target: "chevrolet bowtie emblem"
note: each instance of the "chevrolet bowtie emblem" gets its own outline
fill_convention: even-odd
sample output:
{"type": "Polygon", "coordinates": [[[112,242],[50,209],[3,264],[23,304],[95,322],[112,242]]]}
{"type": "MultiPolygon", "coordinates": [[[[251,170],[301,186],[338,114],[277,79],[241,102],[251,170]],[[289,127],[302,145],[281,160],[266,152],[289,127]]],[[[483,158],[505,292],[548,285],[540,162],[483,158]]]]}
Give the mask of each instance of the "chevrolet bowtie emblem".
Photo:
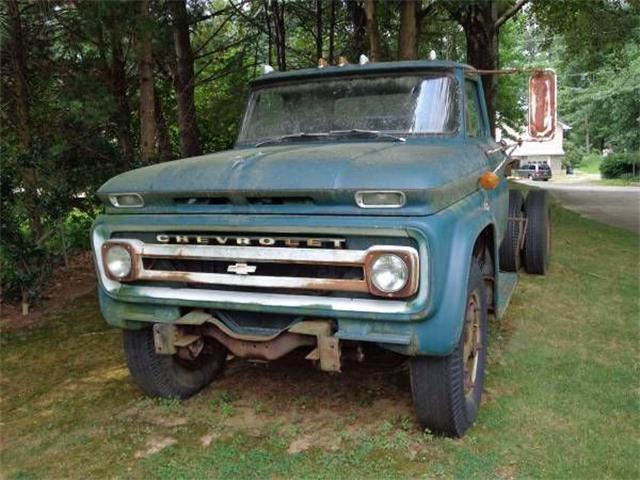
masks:
{"type": "Polygon", "coordinates": [[[253,265],[249,265],[246,263],[237,263],[227,267],[227,273],[234,273],[238,275],[245,275],[256,272],[257,267],[253,265]]]}

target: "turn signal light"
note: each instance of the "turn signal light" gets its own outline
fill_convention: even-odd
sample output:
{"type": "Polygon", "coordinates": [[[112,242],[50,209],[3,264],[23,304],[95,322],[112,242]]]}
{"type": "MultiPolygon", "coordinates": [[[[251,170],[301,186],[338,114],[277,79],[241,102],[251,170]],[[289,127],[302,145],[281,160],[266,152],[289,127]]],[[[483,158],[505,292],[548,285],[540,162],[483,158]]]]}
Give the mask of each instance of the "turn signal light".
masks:
{"type": "Polygon", "coordinates": [[[491,171],[487,171],[482,174],[479,181],[482,188],[489,190],[496,189],[500,182],[498,175],[491,171]]]}

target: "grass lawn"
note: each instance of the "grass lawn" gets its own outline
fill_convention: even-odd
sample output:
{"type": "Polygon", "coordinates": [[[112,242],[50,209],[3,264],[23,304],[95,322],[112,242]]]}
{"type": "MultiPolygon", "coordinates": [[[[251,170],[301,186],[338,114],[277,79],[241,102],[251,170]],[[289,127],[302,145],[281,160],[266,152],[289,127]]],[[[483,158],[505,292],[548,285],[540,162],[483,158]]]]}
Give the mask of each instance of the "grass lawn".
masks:
{"type": "Polygon", "coordinates": [[[626,178],[606,179],[602,179],[598,181],[598,185],[613,186],[640,186],[640,175],[635,177],[626,178]]]}
{"type": "Polygon", "coordinates": [[[405,370],[348,364],[340,376],[317,372],[307,363],[284,359],[268,366],[233,361],[218,382],[187,402],[146,400],[130,381],[123,361],[120,332],[104,326],[93,295],[83,298],[39,328],[2,334],[0,479],[123,477],[132,478],[396,478],[640,478],[638,371],[639,319],[638,236],[602,225],[557,208],[553,210],[553,261],[548,277],[522,276],[505,320],[491,325],[490,361],[483,406],[477,423],[463,440],[442,439],[420,432],[413,419],[405,370]]]}
{"type": "Polygon", "coordinates": [[[590,154],[589,155],[585,155],[580,163],[577,167],[577,169],[584,173],[599,174],[600,172],[599,168],[603,158],[600,154],[590,154]]]}

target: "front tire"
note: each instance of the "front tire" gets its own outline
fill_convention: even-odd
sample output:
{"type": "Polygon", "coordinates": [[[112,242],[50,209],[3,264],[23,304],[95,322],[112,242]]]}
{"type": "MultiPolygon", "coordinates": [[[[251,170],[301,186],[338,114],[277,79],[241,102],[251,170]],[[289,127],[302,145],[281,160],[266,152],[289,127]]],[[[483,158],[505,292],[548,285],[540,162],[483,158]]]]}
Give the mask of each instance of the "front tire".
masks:
{"type": "Polygon", "coordinates": [[[213,339],[206,338],[204,346],[198,356],[191,360],[186,360],[176,355],[156,354],[152,328],[145,328],[140,330],[124,330],[123,336],[126,361],[133,380],[146,395],[153,397],[186,399],[192,396],[210,383],[220,373],[223,368],[226,357],[226,349],[213,339]]]}
{"type": "Polygon", "coordinates": [[[444,357],[426,356],[412,358],[410,364],[411,388],[416,416],[422,427],[436,434],[454,437],[462,437],[475,420],[479,409],[484,380],[488,335],[487,307],[484,280],[478,261],[474,258],[470,267],[466,306],[463,330],[455,350],[449,355],[444,357]]]}

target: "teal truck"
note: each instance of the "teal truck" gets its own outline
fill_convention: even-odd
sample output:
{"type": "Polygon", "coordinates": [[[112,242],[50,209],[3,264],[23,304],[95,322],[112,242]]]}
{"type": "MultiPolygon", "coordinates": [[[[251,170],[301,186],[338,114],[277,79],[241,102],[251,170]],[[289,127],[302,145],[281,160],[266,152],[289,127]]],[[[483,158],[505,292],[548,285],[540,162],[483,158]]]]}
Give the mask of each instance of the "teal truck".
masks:
{"type": "Polygon", "coordinates": [[[419,425],[441,435],[462,436],[476,418],[482,394],[488,343],[488,316],[502,317],[521,267],[529,273],[544,274],[548,267],[550,243],[548,200],[543,192],[509,190],[507,178],[510,162],[503,145],[492,140],[479,72],[468,66],[447,61],[416,61],[329,66],[286,72],[269,72],[253,81],[237,142],[232,150],[145,167],[119,175],[105,183],[98,192],[105,210],[95,223],[91,238],[97,268],[101,311],[106,321],[124,331],[124,348],[131,377],[146,395],[187,399],[216,379],[229,355],[262,361],[275,360],[298,348],[322,370],[338,372],[372,344],[408,358],[413,401],[419,425]]]}

